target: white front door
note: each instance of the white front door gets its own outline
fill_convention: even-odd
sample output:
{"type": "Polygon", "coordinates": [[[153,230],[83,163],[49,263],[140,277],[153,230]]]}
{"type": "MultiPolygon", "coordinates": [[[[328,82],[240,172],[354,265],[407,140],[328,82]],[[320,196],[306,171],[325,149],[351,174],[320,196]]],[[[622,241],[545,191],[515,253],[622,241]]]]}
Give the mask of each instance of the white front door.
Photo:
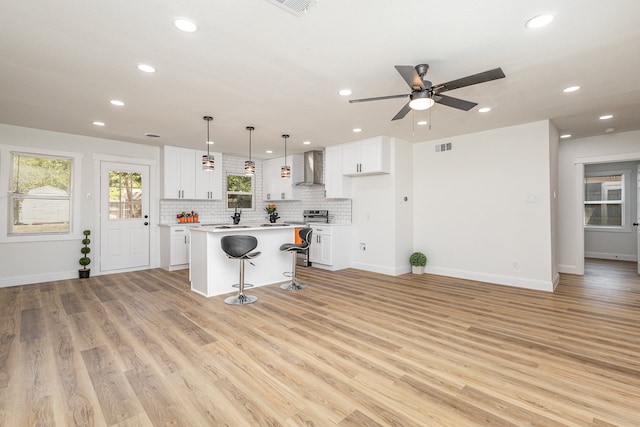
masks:
{"type": "Polygon", "coordinates": [[[108,162],[104,160],[101,164],[100,193],[100,220],[101,224],[100,245],[100,268],[102,272],[118,270],[138,269],[148,267],[150,262],[149,201],[149,166],[108,162]]]}

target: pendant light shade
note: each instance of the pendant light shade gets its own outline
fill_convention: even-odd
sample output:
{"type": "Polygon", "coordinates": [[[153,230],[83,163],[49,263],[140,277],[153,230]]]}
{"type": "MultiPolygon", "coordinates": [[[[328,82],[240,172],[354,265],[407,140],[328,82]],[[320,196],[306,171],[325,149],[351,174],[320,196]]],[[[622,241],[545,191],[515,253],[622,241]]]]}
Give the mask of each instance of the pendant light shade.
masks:
{"type": "Polygon", "coordinates": [[[203,171],[214,171],[215,165],[214,156],[210,155],[210,151],[209,148],[213,143],[210,138],[210,123],[214,118],[211,116],[204,116],[203,118],[207,123],[207,138],[206,142],[207,148],[207,154],[202,156],[202,167],[203,171]]]}
{"type": "Polygon", "coordinates": [[[285,144],[284,153],[285,155],[284,160],[285,158],[285,163],[281,168],[281,178],[290,178],[291,176],[291,171],[290,166],[287,165],[287,138],[289,138],[289,135],[283,133],[282,137],[284,138],[285,144]]]}
{"type": "Polygon", "coordinates": [[[252,131],[256,129],[252,126],[247,126],[246,128],[249,132],[249,160],[245,161],[244,166],[245,174],[246,176],[250,176],[255,175],[255,162],[251,160],[251,153],[252,143],[251,139],[252,131]]]}

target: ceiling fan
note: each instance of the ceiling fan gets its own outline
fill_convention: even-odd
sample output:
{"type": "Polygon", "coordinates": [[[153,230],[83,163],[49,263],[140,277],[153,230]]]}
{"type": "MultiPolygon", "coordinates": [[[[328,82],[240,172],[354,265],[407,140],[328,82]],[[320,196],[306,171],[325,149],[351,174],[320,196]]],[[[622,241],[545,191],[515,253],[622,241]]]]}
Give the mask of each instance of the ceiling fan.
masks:
{"type": "Polygon", "coordinates": [[[423,79],[429,68],[429,64],[420,64],[415,66],[395,65],[396,69],[412,90],[410,94],[406,94],[349,100],[350,103],[364,102],[409,97],[410,101],[394,116],[392,120],[398,120],[404,118],[411,109],[422,110],[428,109],[436,103],[466,111],[476,106],[476,103],[444,95],[441,93],[452,90],[506,77],[501,68],[497,68],[451,81],[443,84],[434,85],[429,81],[423,79]]]}

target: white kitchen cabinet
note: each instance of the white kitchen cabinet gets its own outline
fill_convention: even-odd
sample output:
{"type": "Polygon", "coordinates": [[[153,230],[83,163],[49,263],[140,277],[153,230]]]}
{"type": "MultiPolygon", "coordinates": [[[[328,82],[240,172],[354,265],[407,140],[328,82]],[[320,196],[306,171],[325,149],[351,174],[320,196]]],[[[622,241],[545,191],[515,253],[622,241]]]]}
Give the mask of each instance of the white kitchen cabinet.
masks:
{"type": "Polygon", "coordinates": [[[164,146],[163,153],[163,198],[170,199],[193,199],[195,196],[195,179],[194,168],[195,150],[169,146],[164,146]]]}
{"type": "Polygon", "coordinates": [[[202,170],[202,156],[207,155],[207,151],[197,150],[195,153],[195,159],[196,163],[195,172],[196,176],[195,181],[195,199],[218,200],[222,200],[222,173],[223,157],[221,153],[217,152],[210,152],[209,154],[214,157],[214,161],[215,169],[212,171],[206,171],[202,170]]]}
{"type": "Polygon", "coordinates": [[[342,170],[344,175],[353,176],[383,174],[390,173],[390,163],[391,143],[390,138],[383,136],[379,136],[342,145],[342,170]]]}
{"type": "Polygon", "coordinates": [[[350,257],[351,235],[351,224],[310,224],[313,230],[311,243],[309,251],[309,259],[313,268],[314,267],[334,271],[350,267],[351,261],[350,257]]]}
{"type": "Polygon", "coordinates": [[[325,198],[351,198],[351,178],[343,174],[342,160],[343,154],[341,145],[333,145],[325,148],[325,152],[324,156],[325,160],[324,169],[325,175],[324,179],[325,185],[325,198]]]}
{"type": "Polygon", "coordinates": [[[281,178],[281,167],[285,165],[285,157],[263,161],[263,200],[268,201],[295,200],[299,200],[299,191],[294,184],[303,181],[304,169],[304,162],[302,154],[287,155],[286,164],[291,167],[291,178],[281,178]]]}
{"type": "Polygon", "coordinates": [[[202,170],[202,156],[206,154],[205,151],[169,146],[163,146],[163,199],[205,199],[220,200],[222,196],[222,153],[209,152],[215,157],[215,171],[206,172],[202,170]]]}
{"type": "Polygon", "coordinates": [[[189,244],[190,238],[189,229],[190,225],[184,224],[164,225],[160,226],[161,262],[161,267],[167,270],[171,271],[188,268],[189,260],[189,244]]]}

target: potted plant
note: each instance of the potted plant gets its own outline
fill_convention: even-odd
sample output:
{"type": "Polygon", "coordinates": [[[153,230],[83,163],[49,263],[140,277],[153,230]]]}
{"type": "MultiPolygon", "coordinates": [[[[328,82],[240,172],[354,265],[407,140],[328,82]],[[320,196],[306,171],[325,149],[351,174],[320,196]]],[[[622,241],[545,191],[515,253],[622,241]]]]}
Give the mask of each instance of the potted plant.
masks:
{"type": "Polygon", "coordinates": [[[410,255],[409,261],[412,267],[412,274],[424,274],[424,268],[427,262],[427,258],[426,255],[420,252],[415,252],[410,255]]]}
{"type": "Polygon", "coordinates": [[[276,211],[276,207],[275,204],[268,204],[265,208],[265,210],[269,216],[269,219],[270,223],[276,223],[277,219],[279,219],[280,218],[276,211]]]}
{"type": "Polygon", "coordinates": [[[84,237],[82,240],[83,247],[81,248],[81,252],[83,255],[79,260],[79,264],[83,266],[83,268],[79,270],[79,278],[90,278],[90,268],[87,268],[91,261],[91,259],[87,256],[91,251],[88,245],[89,245],[91,241],[88,236],[91,234],[90,230],[84,230],[83,233],[84,237]]]}

